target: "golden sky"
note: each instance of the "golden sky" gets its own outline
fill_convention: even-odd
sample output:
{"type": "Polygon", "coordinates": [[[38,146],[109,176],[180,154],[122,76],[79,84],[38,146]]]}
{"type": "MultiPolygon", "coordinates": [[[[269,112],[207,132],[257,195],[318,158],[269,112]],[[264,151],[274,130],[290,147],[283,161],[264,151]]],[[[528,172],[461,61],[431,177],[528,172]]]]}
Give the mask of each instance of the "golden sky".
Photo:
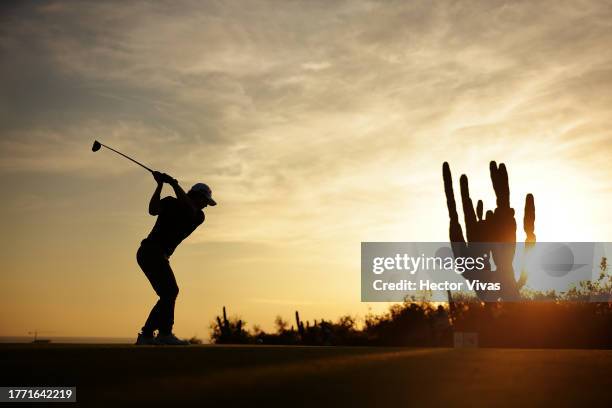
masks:
{"type": "Polygon", "coordinates": [[[473,199],[482,198],[487,209],[495,205],[487,164],[492,159],[508,164],[512,201],[517,213],[519,241],[525,194],[532,191],[536,201],[536,233],[540,241],[612,241],[611,197],[612,107],[612,4],[603,1],[473,2],[339,1],[23,2],[18,6],[0,6],[0,179],[4,193],[0,206],[2,232],[0,246],[0,335],[23,335],[36,328],[60,336],[134,336],[156,298],[135,260],[136,249],[155,221],[145,211],[155,183],[148,173],[107,151],[90,152],[95,138],[179,179],[185,188],[197,181],[208,182],[219,205],[206,211],[206,223],[177,249],[171,261],[180,287],[175,330],[178,335],[207,337],[209,324],[224,305],[251,324],[271,329],[277,313],[290,320],[296,308],[308,320],[379,311],[386,305],[360,304],[360,241],[447,241],[448,219],[441,176],[442,161],[450,161],[456,184],[460,173],[468,173],[473,199]]]}

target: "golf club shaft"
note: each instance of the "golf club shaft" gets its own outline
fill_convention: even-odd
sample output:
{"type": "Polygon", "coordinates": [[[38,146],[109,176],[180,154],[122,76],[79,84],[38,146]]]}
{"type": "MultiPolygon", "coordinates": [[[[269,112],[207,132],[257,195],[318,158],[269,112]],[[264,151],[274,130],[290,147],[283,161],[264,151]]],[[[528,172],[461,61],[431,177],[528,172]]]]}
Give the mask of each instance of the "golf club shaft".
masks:
{"type": "Polygon", "coordinates": [[[124,154],[102,143],[99,144],[102,146],[103,146],[128,159],[135,163],[144,168],[150,172],[153,173],[153,170],[139,162],[124,154]]]}

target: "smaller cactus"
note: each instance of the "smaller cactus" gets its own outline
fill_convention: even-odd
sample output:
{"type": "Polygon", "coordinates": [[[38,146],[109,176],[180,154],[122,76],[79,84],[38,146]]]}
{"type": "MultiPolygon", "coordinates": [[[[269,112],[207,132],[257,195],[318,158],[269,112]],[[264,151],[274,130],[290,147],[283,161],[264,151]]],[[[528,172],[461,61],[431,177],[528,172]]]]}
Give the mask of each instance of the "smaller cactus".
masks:
{"type": "Polygon", "coordinates": [[[305,338],[304,337],[304,325],[302,321],[300,319],[299,312],[297,311],[296,310],[295,315],[297,328],[301,339],[305,338]]]}
{"type": "Polygon", "coordinates": [[[224,305],[222,317],[217,316],[216,319],[217,326],[213,335],[215,342],[220,344],[227,343],[242,343],[246,341],[248,334],[244,329],[244,323],[241,319],[230,321],[227,317],[227,312],[224,305]]]}

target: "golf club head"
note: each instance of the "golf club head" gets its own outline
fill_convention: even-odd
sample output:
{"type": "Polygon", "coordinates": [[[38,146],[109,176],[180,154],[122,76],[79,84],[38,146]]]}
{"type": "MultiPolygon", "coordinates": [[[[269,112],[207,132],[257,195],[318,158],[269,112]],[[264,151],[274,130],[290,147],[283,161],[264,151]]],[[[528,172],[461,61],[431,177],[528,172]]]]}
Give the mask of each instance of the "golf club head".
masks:
{"type": "Polygon", "coordinates": [[[95,141],[94,142],[92,147],[92,151],[94,152],[98,151],[101,147],[101,145],[97,140],[95,141]]]}

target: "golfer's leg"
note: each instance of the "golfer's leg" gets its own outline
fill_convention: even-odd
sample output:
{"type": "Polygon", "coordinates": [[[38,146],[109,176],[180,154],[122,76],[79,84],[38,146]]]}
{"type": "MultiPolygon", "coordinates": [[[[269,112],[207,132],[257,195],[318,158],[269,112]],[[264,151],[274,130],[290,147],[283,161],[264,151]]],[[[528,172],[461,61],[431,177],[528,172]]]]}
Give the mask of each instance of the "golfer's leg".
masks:
{"type": "Polygon", "coordinates": [[[163,276],[163,261],[166,261],[161,256],[150,249],[146,249],[141,246],[138,251],[137,256],[137,260],[139,265],[147,277],[156,293],[160,298],[151,310],[147,319],[142,329],[142,333],[148,336],[152,336],[154,331],[159,328],[160,323],[161,295],[163,288],[163,281],[159,279],[163,276]]]}
{"type": "Polygon", "coordinates": [[[160,295],[160,299],[158,303],[159,307],[159,333],[163,335],[172,333],[172,329],[174,321],[174,315],[175,303],[179,290],[172,270],[168,261],[166,260],[161,269],[160,267],[160,276],[159,280],[160,286],[160,291],[157,293],[160,295]]]}
{"type": "Polygon", "coordinates": [[[160,300],[158,300],[151,310],[147,319],[144,325],[141,330],[142,333],[147,336],[152,336],[155,330],[159,329],[160,315],[160,300]]]}

